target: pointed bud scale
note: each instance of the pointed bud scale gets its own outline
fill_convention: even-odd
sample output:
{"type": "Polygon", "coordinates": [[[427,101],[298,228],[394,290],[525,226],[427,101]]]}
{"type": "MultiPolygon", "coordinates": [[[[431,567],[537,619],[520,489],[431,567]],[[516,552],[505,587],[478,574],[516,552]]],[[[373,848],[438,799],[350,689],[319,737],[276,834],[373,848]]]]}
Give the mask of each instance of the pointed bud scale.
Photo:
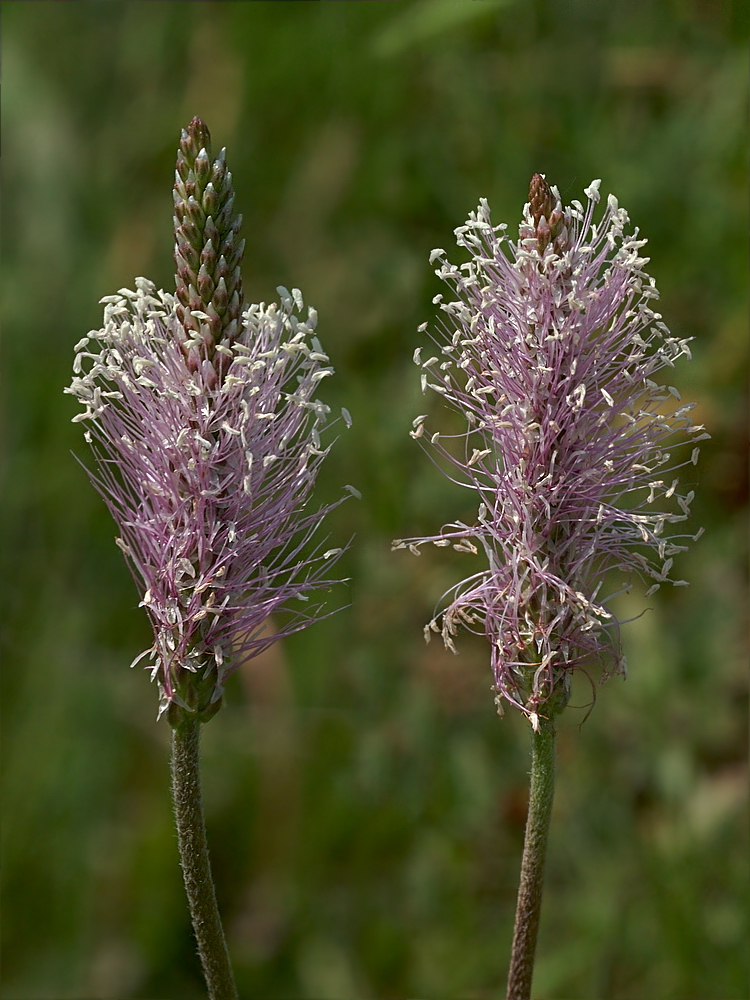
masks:
{"type": "Polygon", "coordinates": [[[230,257],[235,247],[237,240],[237,230],[231,228],[225,237],[220,248],[220,253],[226,257],[230,257]]]}
{"type": "Polygon", "coordinates": [[[201,185],[201,189],[205,187],[211,175],[211,166],[209,156],[205,147],[201,149],[195,160],[193,168],[197,182],[201,185]]]}
{"type": "Polygon", "coordinates": [[[200,320],[200,335],[203,346],[207,347],[211,345],[215,338],[215,332],[212,324],[205,320],[200,320]]]}
{"type": "Polygon", "coordinates": [[[206,216],[213,216],[218,212],[220,204],[220,200],[213,183],[209,181],[203,193],[202,200],[202,206],[206,216]]]}
{"type": "Polygon", "coordinates": [[[539,220],[536,227],[536,233],[540,251],[543,251],[550,241],[551,237],[551,231],[545,216],[542,216],[539,220]]]}
{"type": "Polygon", "coordinates": [[[221,318],[215,308],[213,302],[209,302],[206,308],[206,313],[209,317],[210,322],[212,326],[221,329],[221,318]]]}
{"type": "Polygon", "coordinates": [[[217,262],[217,255],[214,249],[212,240],[209,239],[201,251],[200,256],[200,265],[206,267],[209,271],[213,271],[215,269],[217,262]]]}
{"type": "Polygon", "coordinates": [[[199,230],[203,230],[206,222],[206,216],[201,206],[194,196],[190,196],[187,203],[187,213],[190,219],[199,230]]]}
{"type": "Polygon", "coordinates": [[[234,232],[231,239],[226,239],[221,249],[222,254],[224,254],[230,264],[231,269],[234,270],[237,266],[244,253],[245,243],[244,239],[238,241],[236,246],[232,245],[234,242],[234,232]]]}
{"type": "Polygon", "coordinates": [[[221,237],[219,231],[212,216],[207,216],[204,229],[204,245],[209,242],[216,248],[220,247],[221,237]]]}
{"type": "Polygon", "coordinates": [[[239,294],[235,289],[231,295],[231,299],[228,304],[227,311],[231,317],[239,314],[239,294]]]}
{"type": "MultiPolygon", "coordinates": [[[[184,217],[182,222],[179,226],[179,235],[185,239],[192,248],[199,251],[202,243],[202,233],[196,224],[187,217],[184,217]]],[[[176,245],[180,239],[176,237],[176,245]]],[[[187,203],[185,209],[187,214],[187,203]]]]}
{"type": "Polygon", "coordinates": [[[218,313],[223,316],[227,309],[228,303],[228,294],[224,278],[221,277],[214,291],[213,298],[213,303],[216,308],[218,313]]]}
{"type": "Polygon", "coordinates": [[[202,300],[209,304],[213,293],[215,285],[204,263],[199,270],[197,280],[198,290],[202,300]]]}
{"type": "Polygon", "coordinates": [[[202,370],[203,378],[205,384],[209,390],[214,390],[218,384],[218,379],[216,371],[210,360],[203,360],[202,370]]]}
{"type": "Polygon", "coordinates": [[[217,276],[217,281],[221,278],[228,278],[231,272],[225,256],[221,254],[216,266],[215,273],[217,276]]]}
{"type": "Polygon", "coordinates": [[[177,264],[179,257],[193,270],[198,268],[200,261],[200,252],[189,243],[179,228],[177,232],[175,246],[175,259],[177,264]]]}
{"type": "MultiPolygon", "coordinates": [[[[231,193],[223,203],[220,210],[215,217],[215,223],[222,234],[228,233],[233,228],[233,224],[236,218],[234,210],[234,197],[231,193]]],[[[241,216],[237,220],[237,229],[241,223],[241,216]]]]}
{"type": "Polygon", "coordinates": [[[201,355],[197,346],[193,345],[187,350],[186,365],[188,370],[194,373],[201,369],[201,355]]]}
{"type": "Polygon", "coordinates": [[[214,160],[212,166],[212,181],[216,187],[226,175],[226,151],[223,147],[217,156],[214,160]]]}

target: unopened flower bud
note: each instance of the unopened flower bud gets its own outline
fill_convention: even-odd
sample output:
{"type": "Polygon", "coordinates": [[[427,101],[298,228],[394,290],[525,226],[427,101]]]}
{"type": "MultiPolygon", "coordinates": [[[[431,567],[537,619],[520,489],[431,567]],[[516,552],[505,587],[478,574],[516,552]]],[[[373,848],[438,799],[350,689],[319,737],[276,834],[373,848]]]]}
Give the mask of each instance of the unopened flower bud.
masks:
{"type": "Polygon", "coordinates": [[[215,269],[217,262],[217,255],[211,239],[209,239],[201,251],[200,256],[200,263],[202,269],[205,266],[211,273],[215,269]]]}
{"type": "Polygon", "coordinates": [[[201,369],[201,359],[200,352],[197,346],[194,344],[188,348],[186,359],[186,366],[190,372],[195,372],[201,369]]]}
{"type": "Polygon", "coordinates": [[[225,160],[225,151],[223,148],[215,159],[212,166],[211,182],[218,191],[223,190],[225,186],[228,173],[225,160]]]}
{"type": "Polygon", "coordinates": [[[535,173],[531,179],[529,193],[529,204],[535,226],[539,226],[540,219],[544,216],[548,221],[555,207],[555,200],[549,185],[541,174],[535,173]]]}
{"type": "Polygon", "coordinates": [[[206,216],[202,208],[194,196],[190,196],[187,203],[187,215],[199,230],[202,230],[205,226],[206,216]]]}
{"type": "Polygon", "coordinates": [[[202,263],[198,273],[197,280],[198,290],[202,300],[210,304],[211,298],[215,287],[214,282],[207,270],[206,265],[202,263]]]}
{"type": "Polygon", "coordinates": [[[223,316],[226,311],[228,303],[228,298],[225,280],[222,276],[217,284],[213,294],[213,303],[216,308],[219,315],[223,316]]]}
{"type": "Polygon", "coordinates": [[[218,378],[214,367],[209,359],[204,359],[202,366],[203,382],[209,390],[215,389],[218,384],[218,378]]]}
{"type": "Polygon", "coordinates": [[[219,208],[219,198],[211,181],[209,181],[203,193],[202,204],[204,211],[207,216],[214,216],[217,212],[219,208]]]}
{"type": "Polygon", "coordinates": [[[222,278],[228,279],[230,274],[230,268],[224,255],[222,253],[217,263],[215,271],[217,278],[217,282],[222,278]]]}
{"type": "Polygon", "coordinates": [[[558,254],[563,251],[567,242],[566,217],[552,189],[544,177],[540,174],[534,174],[530,183],[529,196],[529,207],[535,229],[539,252],[542,254],[551,241],[554,249],[558,254]]]}
{"type": "Polygon", "coordinates": [[[209,156],[206,148],[204,146],[199,153],[194,162],[194,171],[196,179],[202,188],[206,185],[211,174],[211,168],[209,156]]]}
{"type": "Polygon", "coordinates": [[[215,223],[213,216],[207,216],[204,229],[204,240],[206,243],[210,242],[216,248],[220,247],[221,237],[219,231],[215,223]]]}

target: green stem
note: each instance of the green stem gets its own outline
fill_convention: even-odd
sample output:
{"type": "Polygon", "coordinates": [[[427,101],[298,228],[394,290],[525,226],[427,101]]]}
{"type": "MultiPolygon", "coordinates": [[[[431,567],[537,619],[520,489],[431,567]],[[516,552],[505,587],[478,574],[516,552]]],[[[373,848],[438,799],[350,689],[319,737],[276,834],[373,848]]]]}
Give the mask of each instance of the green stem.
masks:
{"type": "Polygon", "coordinates": [[[199,746],[200,722],[184,717],[172,728],[172,755],[171,759],[172,789],[182,870],[193,926],[210,1000],[238,1000],[227,946],[220,918],[211,871],[201,793],[199,746]]]}
{"type": "Polygon", "coordinates": [[[555,753],[555,726],[553,720],[540,718],[538,731],[532,731],[532,762],[530,796],[522,862],[506,1000],[530,1000],[534,961],[542,898],[544,865],[554,791],[555,753]]]}

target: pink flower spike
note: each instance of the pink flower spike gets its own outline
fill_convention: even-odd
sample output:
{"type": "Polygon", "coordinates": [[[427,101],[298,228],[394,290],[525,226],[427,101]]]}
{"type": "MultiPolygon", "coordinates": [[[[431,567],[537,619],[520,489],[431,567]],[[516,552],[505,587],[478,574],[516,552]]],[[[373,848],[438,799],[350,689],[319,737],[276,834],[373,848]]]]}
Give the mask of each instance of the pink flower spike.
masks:
{"type": "Polygon", "coordinates": [[[79,345],[69,390],[85,407],[73,420],[87,424],[86,437],[96,456],[98,472],[92,476],[120,529],[119,543],[143,592],[142,600],[155,632],[147,662],[160,687],[162,713],[173,703],[204,714],[219,703],[224,683],[243,657],[254,656],[279,637],[297,631],[322,615],[315,604],[291,611],[273,635],[261,630],[269,617],[321,585],[341,550],[326,551],[325,539],[311,549],[307,544],[335,504],[312,511],[307,506],[319,467],[331,447],[321,441],[330,422],[330,408],[317,398],[319,382],[333,372],[315,335],[312,309],[305,320],[296,316],[293,299],[283,288],[281,305],[251,305],[244,311],[240,331],[227,353],[226,375],[217,385],[213,368],[187,370],[174,297],[139,277],[135,291],[107,297],[103,329],[91,332],[79,345]]]}
{"type": "Polygon", "coordinates": [[[633,576],[659,583],[684,584],[670,577],[673,558],[692,536],[679,528],[687,519],[693,491],[680,492],[675,470],[696,463],[695,443],[708,435],[687,416],[694,404],[680,404],[677,390],[657,384],[655,375],[689,353],[688,341],[672,337],[652,303],[659,297],[641,252],[646,241],[627,231],[629,217],[611,194],[598,221],[599,180],[586,189],[587,205],[562,206],[558,192],[538,173],[533,179],[517,242],[507,238],[505,225],[493,227],[485,199],[456,234],[458,244],[472,254],[469,263],[456,267],[438,249],[430,257],[441,262],[436,272],[457,294],[454,302],[435,297],[445,317],[435,341],[443,357],[416,358],[424,390],[430,389],[466,418],[467,430],[455,436],[429,432],[421,415],[410,435],[434,451],[447,476],[479,494],[475,524],[453,523],[433,536],[395,540],[394,547],[416,551],[427,542],[469,553],[483,552],[488,565],[451,589],[447,607],[425,628],[426,635],[439,630],[450,649],[459,626],[487,636],[499,708],[503,698],[523,711],[532,722],[563,707],[569,697],[571,673],[596,661],[610,661],[609,672],[626,673],[619,642],[619,626],[601,593],[609,570],[622,572],[626,590],[633,576]]]}
{"type": "Polygon", "coordinates": [[[204,722],[219,708],[225,681],[243,660],[259,653],[276,639],[297,631],[327,614],[320,604],[308,603],[310,591],[337,582],[328,576],[342,551],[314,538],[327,514],[344,499],[315,510],[309,501],[319,468],[331,445],[324,440],[332,423],[330,408],[317,397],[320,383],[334,372],[315,332],[317,313],[304,305],[300,290],[279,288],[280,304],[243,306],[239,268],[244,242],[239,240],[239,216],[233,214],[233,192],[223,150],[211,167],[209,130],[195,118],[181,138],[175,183],[176,295],[161,291],[144,278],[104,300],[104,324],[78,343],[70,392],[84,407],[72,420],[83,422],[98,465],[92,478],[120,529],[119,544],[134,575],[154,631],[154,644],[134,662],[145,660],[160,688],[160,715],[175,705],[174,718],[183,711],[204,722]],[[269,630],[269,617],[284,613],[269,630]]]}

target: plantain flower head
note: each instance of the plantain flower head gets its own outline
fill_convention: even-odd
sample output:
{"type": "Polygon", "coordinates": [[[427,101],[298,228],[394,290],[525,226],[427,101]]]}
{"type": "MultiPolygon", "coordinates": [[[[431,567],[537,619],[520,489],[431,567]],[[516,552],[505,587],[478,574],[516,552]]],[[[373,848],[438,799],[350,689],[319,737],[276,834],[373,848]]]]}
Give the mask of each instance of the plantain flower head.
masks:
{"type": "Polygon", "coordinates": [[[182,134],[175,183],[176,294],[161,291],[145,278],[136,278],[135,287],[104,298],[104,325],[78,343],[70,392],[83,406],[73,420],[83,422],[96,459],[95,483],[120,529],[117,541],[133,572],[154,631],[154,644],[133,662],[145,659],[160,689],[160,709],[172,722],[188,711],[204,722],[219,708],[225,681],[242,660],[322,616],[322,606],[306,603],[342,550],[312,539],[332,505],[316,509],[309,503],[318,470],[331,445],[323,440],[333,421],[329,407],[317,397],[320,383],[334,372],[316,334],[316,310],[304,307],[301,292],[279,287],[280,303],[243,306],[239,271],[242,247],[224,151],[212,162],[208,129],[198,118],[182,134]],[[274,631],[268,617],[283,611],[274,631]]]}
{"type": "Polygon", "coordinates": [[[649,581],[648,596],[663,583],[686,584],[672,576],[673,557],[687,547],[684,527],[694,491],[681,489],[675,471],[698,462],[697,442],[708,435],[688,417],[694,403],[681,404],[677,389],[658,383],[656,375],[690,353],[687,340],[672,337],[654,306],[658,294],[641,252],[645,244],[612,194],[597,219],[600,181],[586,188],[587,203],[563,207],[557,190],[538,174],[533,177],[517,240],[506,235],[507,225],[493,226],[485,199],[456,234],[458,244],[471,254],[468,264],[451,265],[442,249],[433,251],[431,261],[439,260],[438,274],[452,289],[456,298],[435,297],[445,317],[435,338],[438,352],[424,361],[417,348],[423,391],[432,390],[465,419],[465,429],[454,435],[428,431],[425,414],[415,419],[411,436],[432,447],[446,475],[479,495],[475,522],[446,524],[436,535],[394,541],[417,554],[425,542],[482,557],[483,566],[446,594],[446,608],[425,627],[425,634],[440,633],[451,650],[459,625],[484,635],[489,640],[498,711],[504,700],[523,710],[536,728],[540,713],[554,714],[568,702],[571,672],[603,662],[606,673],[625,672],[618,627],[605,592],[611,571],[619,571],[627,590],[634,576],[649,581]]]}

